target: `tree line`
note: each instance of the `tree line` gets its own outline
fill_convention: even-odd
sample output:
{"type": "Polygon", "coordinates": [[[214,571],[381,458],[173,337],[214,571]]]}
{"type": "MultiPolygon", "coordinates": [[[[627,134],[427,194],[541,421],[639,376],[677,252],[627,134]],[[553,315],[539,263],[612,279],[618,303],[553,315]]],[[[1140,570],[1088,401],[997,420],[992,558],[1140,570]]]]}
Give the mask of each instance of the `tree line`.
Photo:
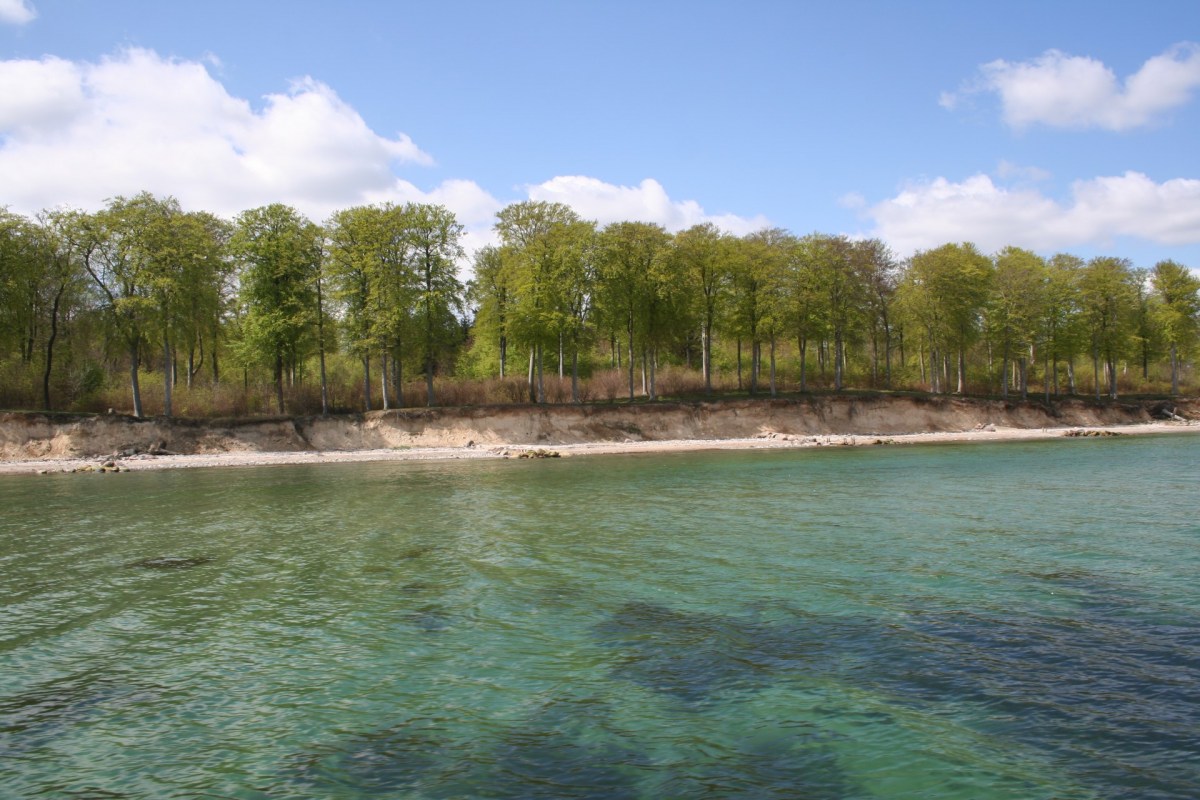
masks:
{"type": "Polygon", "coordinates": [[[472,280],[461,282],[464,228],[446,208],[424,203],[366,205],[340,210],[318,225],[283,203],[250,209],[231,220],[183,210],[175,199],[144,194],[110,199],[100,211],[53,210],[29,218],[0,209],[0,403],[9,407],[88,409],[113,403],[144,416],[143,378],[156,382],[154,412],[172,416],[180,392],[198,409],[197,396],[240,395],[239,412],[267,411],[266,397],[277,413],[390,408],[412,402],[417,385],[426,406],[470,396],[454,389],[471,383],[505,390],[474,394],[475,402],[597,399],[596,384],[606,383],[609,398],[656,399],[667,394],[908,388],[942,392],[1053,396],[1084,391],[1116,399],[1121,386],[1181,392],[1190,380],[1200,338],[1200,279],[1170,259],[1142,269],[1119,257],[1041,256],[1015,246],[987,255],[969,243],[950,243],[899,260],[883,242],[817,233],[799,236],[775,227],[736,237],[705,223],[673,234],[653,223],[619,222],[600,227],[561,203],[512,203],[496,215],[497,243],[472,254],[472,280]]]}

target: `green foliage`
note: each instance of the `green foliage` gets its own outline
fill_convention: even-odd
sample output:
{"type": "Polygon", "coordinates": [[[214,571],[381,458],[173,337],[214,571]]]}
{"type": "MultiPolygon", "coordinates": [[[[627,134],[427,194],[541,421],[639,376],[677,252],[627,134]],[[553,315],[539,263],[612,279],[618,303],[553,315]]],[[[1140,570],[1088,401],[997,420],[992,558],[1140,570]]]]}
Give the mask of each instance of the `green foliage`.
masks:
{"type": "Polygon", "coordinates": [[[656,397],[660,391],[691,393],[761,387],[792,389],[894,386],[945,390],[956,371],[959,388],[1001,392],[1040,379],[1046,392],[1075,391],[1076,369],[1091,362],[1096,391],[1114,396],[1118,386],[1181,389],[1200,350],[1200,278],[1171,260],[1141,271],[1119,258],[1042,257],[1009,247],[988,258],[969,243],[944,245],[899,263],[882,242],[815,233],[802,237],[774,228],[737,238],[705,224],[671,234],[658,225],[619,221],[601,230],[562,204],[524,201],[497,214],[498,244],[475,252],[471,285],[461,285],[463,227],[440,205],[360,206],[338,211],[320,228],[281,204],[246,211],[232,224],[202,212],[185,212],[174,199],[145,194],[113,198],[98,212],[59,211],[28,219],[0,209],[0,403],[12,406],[127,406],[117,393],[126,369],[135,413],[143,413],[139,375],[157,378],[146,397],[155,412],[217,410],[265,411],[273,389],[276,408],[311,409],[316,395],[312,382],[327,354],[332,408],[369,408],[372,385],[390,400],[462,402],[489,397],[511,402],[519,390],[536,400],[656,397]]]}

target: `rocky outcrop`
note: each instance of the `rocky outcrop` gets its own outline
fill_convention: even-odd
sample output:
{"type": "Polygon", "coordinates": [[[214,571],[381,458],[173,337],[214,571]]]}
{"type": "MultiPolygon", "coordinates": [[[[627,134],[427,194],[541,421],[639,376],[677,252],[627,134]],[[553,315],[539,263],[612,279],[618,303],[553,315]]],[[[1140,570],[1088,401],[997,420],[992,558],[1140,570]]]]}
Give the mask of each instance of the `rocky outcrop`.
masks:
{"type": "Polygon", "coordinates": [[[1091,427],[1200,417],[1198,400],[1093,402],[1073,397],[1050,404],[920,395],[814,395],[794,398],[721,400],[709,402],[563,406],[503,406],[456,408],[406,409],[333,417],[286,417],[200,420],[137,419],[120,415],[49,414],[16,412],[0,413],[0,460],[75,458],[152,453],[296,452],[508,444],[541,446],[576,443],[749,438],[765,434],[881,436],[925,432],[972,431],[988,425],[1026,429],[1091,427]]]}

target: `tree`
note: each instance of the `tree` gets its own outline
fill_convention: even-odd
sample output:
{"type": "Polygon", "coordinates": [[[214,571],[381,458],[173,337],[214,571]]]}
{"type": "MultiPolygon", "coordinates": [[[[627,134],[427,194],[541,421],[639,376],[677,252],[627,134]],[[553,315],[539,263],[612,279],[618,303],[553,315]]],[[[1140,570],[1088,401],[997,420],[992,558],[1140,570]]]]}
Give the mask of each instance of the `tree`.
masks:
{"type": "Polygon", "coordinates": [[[641,222],[618,222],[606,226],[600,233],[598,243],[598,274],[600,282],[601,299],[606,315],[624,325],[628,356],[628,388],[630,402],[635,398],[636,341],[642,341],[644,369],[649,356],[648,347],[660,341],[662,331],[661,302],[663,297],[662,262],[667,256],[670,237],[660,225],[641,222]]]}
{"type": "Polygon", "coordinates": [[[1042,259],[1030,251],[1007,246],[995,257],[995,270],[991,295],[987,307],[987,319],[990,332],[1001,349],[1001,396],[1007,399],[1009,388],[1009,363],[1015,359],[1018,365],[1022,398],[1028,394],[1027,357],[1034,345],[1043,315],[1042,306],[1045,300],[1046,266],[1042,259]]]}
{"type": "Polygon", "coordinates": [[[416,326],[421,332],[421,357],[426,378],[427,405],[433,406],[435,402],[433,377],[437,353],[448,341],[448,334],[457,330],[457,313],[461,315],[463,288],[457,277],[457,262],[464,254],[461,242],[464,230],[452,213],[442,206],[423,204],[406,206],[405,213],[413,254],[414,270],[417,281],[414,313],[416,326]]]}
{"type": "Polygon", "coordinates": [[[1054,393],[1059,394],[1059,361],[1064,359],[1067,366],[1068,392],[1075,393],[1074,361],[1082,351],[1086,335],[1082,311],[1080,291],[1080,276],[1085,265],[1082,259],[1068,254],[1056,254],[1046,262],[1047,270],[1043,296],[1040,339],[1047,362],[1046,396],[1048,402],[1052,375],[1054,393]]]}
{"type": "Polygon", "coordinates": [[[33,371],[37,357],[41,355],[41,402],[45,409],[51,409],[51,381],[55,364],[55,350],[63,319],[81,306],[86,296],[86,275],[54,214],[43,214],[35,221],[0,210],[0,364],[8,353],[16,352],[18,362],[30,380],[25,386],[32,390],[33,371]]]}
{"type": "Polygon", "coordinates": [[[893,253],[881,239],[871,239],[855,242],[854,247],[860,266],[860,275],[864,281],[864,312],[867,318],[871,341],[872,369],[872,386],[879,385],[879,362],[880,338],[883,338],[884,370],[884,386],[892,386],[892,356],[894,330],[893,309],[898,278],[898,265],[893,253]]]}
{"type": "Polygon", "coordinates": [[[1195,345],[1200,327],[1200,280],[1187,268],[1173,261],[1166,260],[1156,263],[1151,275],[1152,285],[1158,299],[1155,309],[1158,324],[1169,349],[1172,395],[1179,395],[1179,378],[1180,350],[1186,352],[1195,345]]]}
{"type": "Polygon", "coordinates": [[[246,360],[267,362],[272,366],[277,409],[280,414],[285,412],[283,384],[286,367],[293,381],[305,340],[315,323],[317,277],[321,254],[321,231],[289,205],[273,204],[241,212],[229,247],[241,267],[241,300],[244,310],[242,353],[246,360]]]}
{"type": "Polygon", "coordinates": [[[498,349],[498,364],[499,376],[502,380],[506,375],[509,328],[509,312],[511,272],[505,250],[492,246],[487,246],[477,251],[474,262],[474,278],[469,287],[469,298],[476,308],[474,324],[477,335],[486,331],[495,338],[498,349]]]}
{"type": "Polygon", "coordinates": [[[717,311],[727,290],[729,274],[723,257],[728,248],[727,237],[723,236],[713,224],[705,223],[680,232],[674,235],[672,252],[679,274],[686,283],[700,309],[701,320],[702,370],[706,393],[712,395],[712,359],[713,333],[716,323],[717,311]]]}
{"type": "Polygon", "coordinates": [[[563,259],[569,256],[572,237],[563,235],[563,228],[582,222],[577,214],[565,204],[528,201],[509,205],[498,213],[495,228],[501,239],[510,268],[509,322],[513,338],[530,349],[528,382],[531,402],[544,403],[543,358],[545,346],[554,342],[562,332],[563,316],[562,301],[568,295],[558,281],[571,272],[563,268],[563,259]]]}
{"type": "Polygon", "coordinates": [[[163,218],[180,213],[178,203],[172,198],[160,200],[146,191],[130,199],[119,197],[110,200],[104,209],[96,214],[78,217],[80,253],[86,270],[105,299],[104,310],[127,348],[134,417],[143,416],[139,379],[140,348],[144,339],[157,326],[164,335],[168,328],[167,318],[174,292],[173,264],[162,251],[165,247],[163,218]]]}
{"type": "Polygon", "coordinates": [[[1102,393],[1101,364],[1103,364],[1107,380],[1109,398],[1116,399],[1118,394],[1116,363],[1128,344],[1135,312],[1137,295],[1130,263],[1127,259],[1111,257],[1097,257],[1088,261],[1080,276],[1081,297],[1089,332],[1096,398],[1100,399],[1102,393]]]}
{"type": "Polygon", "coordinates": [[[970,243],[944,245],[936,249],[919,252],[913,256],[901,285],[902,303],[924,331],[930,358],[931,387],[934,392],[943,391],[941,378],[949,353],[957,354],[957,394],[965,393],[966,371],[966,351],[978,335],[981,319],[980,313],[987,298],[992,274],[992,263],[970,243]]]}

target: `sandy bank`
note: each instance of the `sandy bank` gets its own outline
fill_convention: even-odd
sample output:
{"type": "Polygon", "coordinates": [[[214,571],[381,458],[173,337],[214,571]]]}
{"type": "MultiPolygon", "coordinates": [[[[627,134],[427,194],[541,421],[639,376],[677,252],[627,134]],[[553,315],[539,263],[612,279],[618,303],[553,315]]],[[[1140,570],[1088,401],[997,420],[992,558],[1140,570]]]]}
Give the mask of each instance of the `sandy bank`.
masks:
{"type": "Polygon", "coordinates": [[[1161,422],[1130,425],[1083,428],[1051,428],[1045,429],[997,428],[957,432],[933,432],[878,436],[849,435],[797,436],[776,434],[752,438],[603,442],[561,445],[553,448],[537,448],[521,445],[321,451],[249,451],[180,455],[137,454],[113,459],[101,458],[36,459],[0,462],[0,474],[93,471],[109,461],[124,471],[212,467],[259,466],[269,465],[360,462],[518,458],[541,451],[564,457],[588,455],[678,452],[712,450],[765,450],[849,446],[862,446],[1034,440],[1075,436],[1185,433],[1200,434],[1200,422],[1161,422]]]}
{"type": "Polygon", "coordinates": [[[0,474],[69,471],[111,462],[122,470],[286,464],[445,459],[513,458],[533,449],[553,450],[563,456],[721,449],[766,449],[1054,438],[1082,430],[1129,434],[1200,432],[1200,405],[1195,400],[1095,403],[1073,398],[1050,405],[959,398],[881,395],[877,396],[835,396],[627,406],[570,406],[400,410],[332,418],[288,418],[198,421],[12,413],[0,414],[0,474]]]}

